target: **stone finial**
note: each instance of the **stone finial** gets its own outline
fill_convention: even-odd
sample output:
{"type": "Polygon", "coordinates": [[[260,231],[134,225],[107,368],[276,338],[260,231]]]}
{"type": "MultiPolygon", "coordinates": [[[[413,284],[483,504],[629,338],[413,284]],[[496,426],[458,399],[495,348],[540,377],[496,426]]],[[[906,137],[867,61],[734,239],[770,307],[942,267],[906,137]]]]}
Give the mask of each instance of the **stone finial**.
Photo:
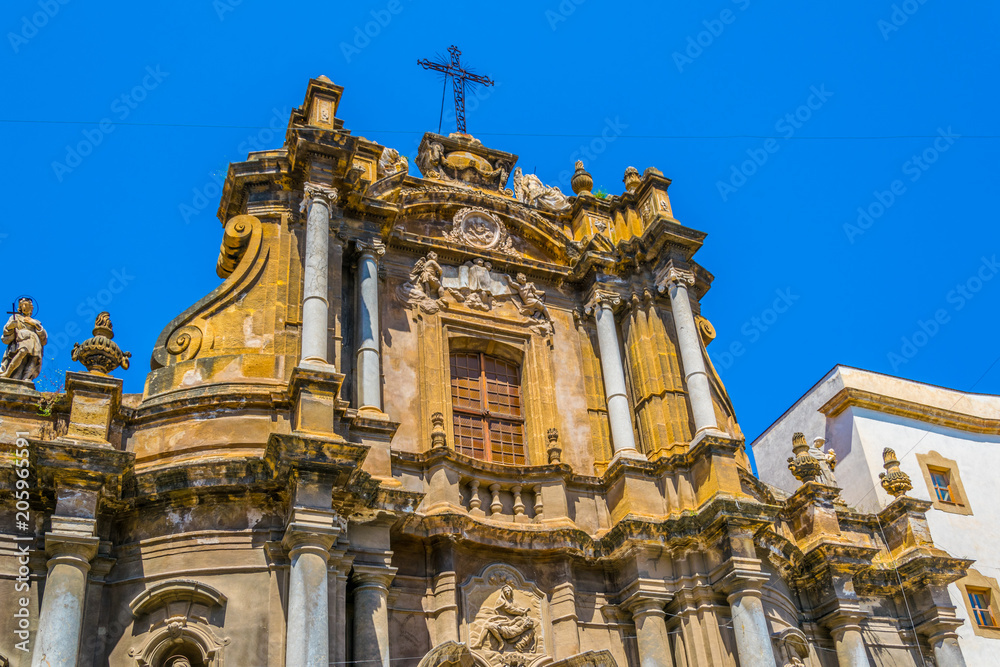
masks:
{"type": "Polygon", "coordinates": [[[444,415],[440,412],[434,412],[431,417],[432,424],[431,439],[432,448],[441,448],[446,447],[446,432],[444,428],[444,415]]]}
{"type": "Polygon", "coordinates": [[[24,296],[19,298],[2,330],[2,342],[8,346],[0,362],[0,377],[20,380],[31,381],[38,377],[41,369],[44,345],[47,341],[47,334],[40,322],[32,317],[35,309],[35,301],[30,297],[24,296]]]}
{"type": "Polygon", "coordinates": [[[623,181],[625,185],[627,192],[632,193],[637,189],[641,181],[638,170],[632,166],[628,166],[624,174],[623,181]]]}
{"type": "Polygon", "coordinates": [[[909,475],[901,471],[899,462],[893,449],[886,447],[883,451],[883,466],[886,472],[880,473],[881,484],[887,492],[897,498],[906,494],[906,492],[912,489],[912,484],[909,475]]]}
{"type": "Polygon", "coordinates": [[[789,471],[801,482],[810,482],[815,480],[819,475],[821,471],[820,462],[809,453],[809,446],[803,433],[799,432],[793,435],[793,450],[794,456],[787,459],[789,471]]]}
{"type": "Polygon", "coordinates": [[[584,163],[578,159],[575,163],[575,171],[571,180],[571,186],[575,194],[592,194],[593,182],[592,176],[584,168],[584,163]]]}
{"type": "Polygon", "coordinates": [[[129,367],[130,352],[123,352],[113,340],[114,335],[109,313],[101,312],[96,319],[92,337],[81,343],[76,343],[71,354],[72,360],[81,362],[89,372],[106,375],[120,366],[126,371],[129,367]]]}
{"type": "Polygon", "coordinates": [[[547,450],[548,454],[548,460],[550,464],[561,464],[561,452],[562,450],[558,443],[559,436],[557,428],[550,428],[547,432],[548,446],[547,450]]]}

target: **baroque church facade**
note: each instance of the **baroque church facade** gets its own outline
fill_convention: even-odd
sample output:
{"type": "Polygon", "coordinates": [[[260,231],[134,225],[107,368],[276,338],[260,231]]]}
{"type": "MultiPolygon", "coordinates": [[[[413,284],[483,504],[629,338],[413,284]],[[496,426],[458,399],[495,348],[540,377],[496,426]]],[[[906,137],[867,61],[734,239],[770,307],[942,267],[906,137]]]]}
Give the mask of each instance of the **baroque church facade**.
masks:
{"type": "MultiPolygon", "coordinates": [[[[75,354],[88,370],[67,374],[65,394],[43,395],[28,379],[0,378],[0,503],[32,521],[5,525],[0,564],[0,664],[17,666],[146,667],[406,667],[611,667],[964,666],[955,630],[961,624],[946,591],[971,565],[935,547],[925,516],[931,504],[901,494],[875,515],[844,504],[827,460],[796,440],[789,465],[801,485],[790,495],[753,477],[733,405],[706,351],[716,332],[699,307],[713,276],[693,259],[706,236],[674,219],[667,179],[656,168],[626,170],[623,194],[599,198],[579,162],[570,197],[519,171],[516,157],[463,134],[423,136],[414,170],[396,151],[350,133],[336,114],[343,90],[322,76],[309,82],[304,104],[291,115],[284,145],[230,166],[218,213],[223,224],[218,287],[167,324],[156,342],[142,395],[124,394],[112,368],[129,359],[116,347],[107,314],[75,354]]],[[[902,475],[887,457],[888,482],[902,475]]]]}

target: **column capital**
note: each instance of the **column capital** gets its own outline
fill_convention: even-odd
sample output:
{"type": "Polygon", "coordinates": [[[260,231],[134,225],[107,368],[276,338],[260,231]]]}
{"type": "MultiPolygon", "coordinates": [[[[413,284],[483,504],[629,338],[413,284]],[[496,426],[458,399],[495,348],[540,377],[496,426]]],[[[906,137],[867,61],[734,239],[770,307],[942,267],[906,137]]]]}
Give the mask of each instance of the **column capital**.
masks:
{"type": "Polygon", "coordinates": [[[371,565],[355,564],[353,568],[353,578],[360,587],[376,587],[387,591],[398,570],[397,568],[378,565],[371,565]]]}
{"type": "Polygon", "coordinates": [[[45,534],[45,551],[48,556],[48,565],[49,569],[59,564],[67,564],[87,572],[90,568],[90,562],[97,554],[100,542],[99,537],[80,534],[70,534],[58,532],[50,532],[45,534]]]}
{"type": "Polygon", "coordinates": [[[370,240],[363,240],[359,239],[355,241],[355,246],[358,253],[363,257],[371,257],[376,261],[386,253],[386,245],[379,239],[375,238],[370,240]]]}
{"type": "Polygon", "coordinates": [[[589,299],[583,308],[588,315],[594,314],[598,308],[612,310],[616,309],[623,301],[621,295],[611,290],[595,287],[592,292],[589,299]]]}
{"type": "Polygon", "coordinates": [[[665,607],[668,600],[657,597],[636,593],[629,597],[621,606],[630,613],[635,620],[641,620],[647,617],[652,616],[663,618],[666,616],[665,607]]]}
{"type": "Polygon", "coordinates": [[[287,524],[281,545],[289,552],[290,557],[306,551],[320,555],[324,560],[328,560],[330,555],[329,550],[342,532],[341,519],[336,511],[297,507],[292,509],[292,514],[287,524]]]}
{"type": "Polygon", "coordinates": [[[826,627],[834,638],[836,640],[838,636],[850,631],[861,631],[861,621],[869,616],[859,610],[852,610],[848,609],[834,611],[818,620],[821,626],[826,627]]]}
{"type": "Polygon", "coordinates": [[[670,261],[658,277],[657,282],[657,288],[661,293],[667,290],[674,285],[686,287],[695,284],[695,274],[691,271],[679,267],[670,261]]]}
{"type": "Polygon", "coordinates": [[[721,583],[722,589],[727,594],[727,600],[731,606],[734,601],[748,596],[758,598],[762,597],[762,587],[770,579],[767,575],[762,573],[742,572],[735,571],[726,576],[721,583]]]}
{"type": "Polygon", "coordinates": [[[300,207],[300,212],[305,212],[309,205],[314,201],[325,204],[328,209],[332,208],[338,199],[338,190],[334,188],[312,183],[306,183],[303,188],[304,192],[303,198],[300,207]]]}

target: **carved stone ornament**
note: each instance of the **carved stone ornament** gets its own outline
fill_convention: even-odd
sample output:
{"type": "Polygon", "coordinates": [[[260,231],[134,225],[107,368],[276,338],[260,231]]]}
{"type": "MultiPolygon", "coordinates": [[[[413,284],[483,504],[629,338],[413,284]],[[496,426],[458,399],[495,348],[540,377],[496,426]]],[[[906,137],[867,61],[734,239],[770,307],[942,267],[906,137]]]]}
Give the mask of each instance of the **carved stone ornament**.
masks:
{"type": "Polygon", "coordinates": [[[521,316],[528,319],[531,330],[540,335],[552,335],[551,316],[545,303],[545,293],[528,280],[524,273],[518,273],[514,278],[507,274],[493,271],[491,263],[479,258],[467,261],[459,267],[439,265],[437,254],[433,251],[417,261],[406,282],[402,283],[397,290],[397,298],[404,303],[416,306],[426,313],[435,313],[454,304],[461,304],[473,310],[489,312],[499,305],[510,302],[521,316]]]}
{"type": "Polygon", "coordinates": [[[417,164],[425,178],[465,184],[469,186],[504,191],[509,176],[517,159],[516,155],[484,147],[480,141],[468,135],[453,133],[447,137],[427,132],[421,142],[416,160],[417,164]]]}
{"type": "Polygon", "coordinates": [[[495,564],[486,568],[481,576],[473,578],[462,586],[463,605],[466,615],[466,644],[477,657],[488,665],[499,667],[530,667],[549,660],[546,646],[548,615],[545,595],[534,585],[526,581],[518,571],[506,564],[495,564]]]}
{"type": "Polygon", "coordinates": [[[899,462],[893,449],[889,448],[884,448],[883,453],[884,467],[886,472],[880,473],[881,484],[887,492],[897,498],[905,494],[912,489],[912,484],[909,475],[901,471],[899,462]]]}
{"type": "Polygon", "coordinates": [[[304,194],[300,206],[300,213],[305,213],[308,209],[309,205],[314,199],[325,203],[328,209],[333,207],[339,196],[338,189],[311,183],[304,184],[304,194]]]}
{"type": "Polygon", "coordinates": [[[821,469],[820,476],[820,482],[829,486],[837,486],[836,478],[834,472],[837,462],[836,452],[832,449],[828,449],[824,454],[823,447],[825,443],[825,438],[817,437],[813,442],[812,455],[819,461],[821,469]]]}
{"type": "Polygon", "coordinates": [[[81,343],[76,343],[71,354],[72,360],[81,362],[89,372],[106,375],[120,366],[124,370],[128,370],[131,352],[123,352],[113,340],[114,335],[109,313],[101,312],[96,319],[92,337],[81,343]]]}
{"type": "Polygon", "coordinates": [[[513,248],[511,238],[504,224],[494,214],[487,210],[479,207],[467,207],[459,210],[454,216],[451,229],[445,233],[445,237],[457,243],[481,250],[489,250],[515,256],[520,255],[513,248]]]}
{"type": "Polygon", "coordinates": [[[383,149],[377,167],[377,178],[380,179],[399,173],[407,173],[409,168],[408,160],[405,156],[401,156],[397,150],[392,148],[387,147],[383,149]]]}
{"type": "Polygon", "coordinates": [[[515,196],[518,200],[529,205],[556,213],[562,213],[570,210],[571,204],[567,198],[558,187],[544,185],[535,174],[523,174],[519,166],[514,172],[513,183],[513,188],[515,196]]]}
{"type": "Polygon", "coordinates": [[[47,333],[38,320],[32,317],[35,306],[34,301],[29,297],[20,297],[2,331],[2,342],[8,345],[0,363],[0,377],[18,380],[32,381],[39,375],[42,363],[44,346],[47,341],[47,333]]]}
{"type": "Polygon", "coordinates": [[[808,482],[813,481],[820,475],[821,469],[819,461],[810,454],[809,447],[803,433],[795,433],[793,436],[793,450],[794,456],[787,459],[789,471],[801,482],[808,482]]]}

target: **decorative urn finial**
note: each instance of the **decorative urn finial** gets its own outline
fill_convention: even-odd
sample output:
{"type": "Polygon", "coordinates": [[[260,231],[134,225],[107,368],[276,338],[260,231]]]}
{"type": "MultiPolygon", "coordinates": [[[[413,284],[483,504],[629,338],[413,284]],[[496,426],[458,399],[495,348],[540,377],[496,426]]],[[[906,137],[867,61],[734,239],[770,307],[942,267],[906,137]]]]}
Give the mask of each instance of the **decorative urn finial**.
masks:
{"type": "Polygon", "coordinates": [[[893,449],[886,447],[883,451],[883,466],[887,472],[880,473],[881,484],[887,492],[897,498],[903,495],[908,491],[912,489],[912,484],[909,475],[901,471],[899,462],[893,449]]]}
{"type": "Polygon", "coordinates": [[[575,171],[571,180],[571,186],[575,194],[579,195],[584,194],[592,194],[593,180],[592,176],[584,168],[584,163],[578,159],[575,163],[575,171]]]}
{"type": "Polygon", "coordinates": [[[627,192],[632,193],[637,189],[641,181],[638,170],[633,166],[629,166],[626,170],[623,179],[627,192]]]}
{"type": "Polygon", "coordinates": [[[444,415],[440,412],[436,412],[431,415],[432,426],[431,437],[432,448],[441,448],[446,447],[446,432],[444,428],[444,415]]]}
{"type": "Polygon", "coordinates": [[[561,454],[562,450],[558,442],[559,436],[557,428],[549,428],[547,432],[548,447],[547,450],[549,464],[561,464],[561,454]]]}
{"type": "Polygon", "coordinates": [[[114,334],[109,312],[101,312],[96,318],[92,337],[81,343],[76,343],[71,354],[72,360],[81,362],[89,372],[106,375],[120,366],[126,371],[129,367],[130,352],[123,352],[113,340],[114,334]]]}
{"type": "Polygon", "coordinates": [[[814,481],[820,475],[821,469],[819,461],[809,453],[809,446],[802,432],[798,432],[793,435],[793,450],[794,456],[787,459],[788,467],[791,472],[802,483],[814,481]]]}

